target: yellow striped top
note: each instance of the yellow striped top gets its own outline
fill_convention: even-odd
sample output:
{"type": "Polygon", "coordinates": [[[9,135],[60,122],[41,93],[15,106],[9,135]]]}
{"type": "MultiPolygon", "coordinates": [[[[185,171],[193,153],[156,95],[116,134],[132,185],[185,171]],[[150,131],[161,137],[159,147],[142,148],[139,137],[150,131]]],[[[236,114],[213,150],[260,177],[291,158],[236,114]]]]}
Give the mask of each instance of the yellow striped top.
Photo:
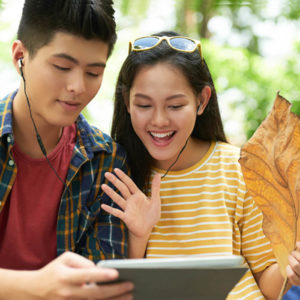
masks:
{"type": "MultiPolygon", "coordinates": [[[[263,270],[275,261],[269,240],[264,235],[262,229],[262,214],[247,192],[240,166],[238,162],[240,153],[237,147],[221,142],[212,142],[208,152],[198,163],[187,169],[180,171],[172,171],[162,180],[161,189],[162,212],[160,220],[153,230],[148,244],[146,258],[160,258],[190,255],[243,255],[253,273],[263,270]]],[[[230,293],[226,299],[264,299],[250,270],[249,270],[230,293]]],[[[164,170],[153,170],[163,174],[164,170]]]]}

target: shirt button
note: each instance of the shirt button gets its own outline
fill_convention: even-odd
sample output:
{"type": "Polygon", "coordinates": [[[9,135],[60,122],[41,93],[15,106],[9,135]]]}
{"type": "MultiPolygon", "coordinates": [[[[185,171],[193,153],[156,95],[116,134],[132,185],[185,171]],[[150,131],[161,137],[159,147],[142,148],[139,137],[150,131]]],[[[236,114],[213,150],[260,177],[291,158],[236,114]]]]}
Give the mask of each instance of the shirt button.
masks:
{"type": "Polygon", "coordinates": [[[7,142],[10,143],[11,143],[11,137],[9,135],[7,138],[7,142]]]}
{"type": "Polygon", "coordinates": [[[8,162],[9,166],[14,166],[14,161],[13,160],[9,160],[8,162]]]}

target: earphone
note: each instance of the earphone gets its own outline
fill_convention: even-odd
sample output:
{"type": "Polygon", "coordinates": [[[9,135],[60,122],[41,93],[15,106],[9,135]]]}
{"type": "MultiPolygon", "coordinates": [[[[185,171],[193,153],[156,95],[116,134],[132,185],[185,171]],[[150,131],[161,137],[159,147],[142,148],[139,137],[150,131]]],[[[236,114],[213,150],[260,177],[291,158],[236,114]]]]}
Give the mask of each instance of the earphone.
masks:
{"type": "Polygon", "coordinates": [[[197,115],[202,105],[201,102],[198,106],[197,111],[197,115]]]}
{"type": "Polygon", "coordinates": [[[23,67],[22,69],[23,65],[23,58],[21,58],[18,60],[18,64],[21,75],[23,78],[23,67]]]}

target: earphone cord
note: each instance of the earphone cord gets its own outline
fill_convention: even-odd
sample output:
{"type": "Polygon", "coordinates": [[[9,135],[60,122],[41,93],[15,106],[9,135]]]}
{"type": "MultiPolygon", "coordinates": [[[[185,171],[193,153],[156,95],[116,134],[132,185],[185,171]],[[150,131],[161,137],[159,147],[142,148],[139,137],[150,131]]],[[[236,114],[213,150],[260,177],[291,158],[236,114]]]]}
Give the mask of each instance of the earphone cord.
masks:
{"type": "Polygon", "coordinates": [[[167,175],[171,168],[175,165],[179,158],[182,153],[186,147],[188,142],[189,138],[188,138],[185,143],[184,145],[177,156],[176,160],[172,163],[163,176],[161,176],[161,180],[162,179],[167,175]]]}
{"type": "Polygon", "coordinates": [[[26,81],[22,71],[21,69],[21,74],[24,84],[24,91],[25,95],[29,110],[30,116],[36,135],[37,140],[41,150],[43,154],[46,159],[48,164],[55,174],[57,178],[61,181],[65,188],[68,190],[68,188],[66,184],[60,177],[55,169],[52,165],[48,158],[47,153],[41,138],[38,132],[35,122],[33,118],[30,104],[29,99],[27,94],[26,85],[26,81]]]}

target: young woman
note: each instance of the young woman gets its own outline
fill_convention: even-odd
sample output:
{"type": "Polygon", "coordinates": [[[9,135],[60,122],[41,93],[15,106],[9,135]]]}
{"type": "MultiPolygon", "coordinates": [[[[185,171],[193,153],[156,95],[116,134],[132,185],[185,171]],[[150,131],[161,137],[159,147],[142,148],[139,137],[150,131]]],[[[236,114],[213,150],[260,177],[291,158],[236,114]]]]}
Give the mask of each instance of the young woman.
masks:
{"type": "MultiPolygon", "coordinates": [[[[102,204],[103,209],[124,221],[129,229],[129,257],[144,257],[151,258],[190,255],[243,255],[249,266],[249,270],[229,295],[228,299],[246,299],[277,298],[283,279],[275,262],[269,242],[262,232],[262,214],[247,192],[239,162],[239,149],[227,143],[219,111],[216,92],[210,72],[202,55],[200,42],[170,32],[163,32],[152,36],[139,38],[130,44],[129,54],[121,69],[117,83],[115,105],[112,129],[112,137],[126,148],[132,171],[133,181],[121,171],[116,169],[115,174],[107,173],[106,178],[121,191],[122,197],[118,195],[107,185],[103,185],[103,190],[122,208],[118,210],[102,204]]],[[[299,262],[294,256],[290,273],[295,280],[300,280],[294,268],[299,268],[299,262]]]]}

